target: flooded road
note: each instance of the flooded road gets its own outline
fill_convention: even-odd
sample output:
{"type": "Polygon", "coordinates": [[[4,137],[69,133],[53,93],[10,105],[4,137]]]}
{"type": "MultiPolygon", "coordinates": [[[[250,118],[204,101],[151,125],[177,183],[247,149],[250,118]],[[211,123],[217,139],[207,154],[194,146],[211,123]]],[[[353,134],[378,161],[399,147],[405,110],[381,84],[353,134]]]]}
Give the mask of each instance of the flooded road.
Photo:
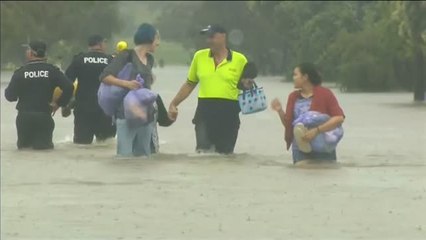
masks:
{"type": "MultiPolygon", "coordinates": [[[[55,116],[56,128],[54,134],[55,150],[46,152],[16,151],[15,103],[6,103],[3,92],[11,74],[1,73],[1,133],[2,239],[24,240],[31,239],[77,239],[81,240],[138,239],[423,239],[426,234],[426,139],[426,104],[413,105],[411,93],[349,94],[334,90],[347,117],[344,125],[345,135],[338,148],[338,166],[334,169],[297,169],[292,167],[291,154],[285,150],[282,127],[277,115],[270,110],[253,115],[241,116],[241,127],[236,149],[237,155],[230,157],[194,155],[195,137],[192,120],[197,98],[195,93],[180,106],[178,121],[169,128],[159,128],[161,153],[151,159],[114,160],[115,143],[80,147],[72,144],[73,118],[62,118],[59,113],[55,116]]],[[[168,67],[155,70],[157,81],[153,87],[168,105],[185,79],[187,67],[168,67]]],[[[258,78],[258,84],[263,86],[268,98],[279,97],[284,103],[292,88],[292,84],[280,82],[278,77],[258,78]]]]}

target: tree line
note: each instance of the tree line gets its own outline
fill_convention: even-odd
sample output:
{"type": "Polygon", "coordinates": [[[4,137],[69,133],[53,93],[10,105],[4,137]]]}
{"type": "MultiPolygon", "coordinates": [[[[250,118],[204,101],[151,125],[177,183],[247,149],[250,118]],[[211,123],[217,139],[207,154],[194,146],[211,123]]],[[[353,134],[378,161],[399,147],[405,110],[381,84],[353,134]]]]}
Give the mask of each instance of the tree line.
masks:
{"type": "MultiPolygon", "coordinates": [[[[49,44],[49,57],[55,61],[65,61],[85,47],[87,36],[96,32],[109,37],[120,32],[129,35],[133,27],[138,25],[142,18],[137,16],[139,7],[141,15],[147,16],[149,12],[157,18],[153,22],[159,30],[163,40],[179,43],[191,53],[204,46],[204,39],[199,36],[199,30],[209,24],[215,23],[224,25],[228,30],[230,47],[245,53],[249,59],[255,62],[262,74],[284,75],[290,80],[294,66],[305,61],[314,62],[319,68],[325,80],[337,83],[344,91],[378,91],[409,90],[414,92],[416,100],[424,100],[426,75],[425,71],[426,35],[426,1],[341,1],[337,2],[327,1],[199,1],[128,3],[131,10],[119,10],[125,3],[106,1],[39,1],[1,1],[1,60],[2,68],[8,63],[22,64],[24,58],[21,45],[31,39],[41,38],[49,44]]],[[[190,56],[183,56],[189,60],[190,56]]]]}
{"type": "Polygon", "coordinates": [[[118,31],[122,22],[117,10],[118,2],[82,1],[1,1],[1,63],[3,69],[9,62],[19,66],[24,60],[24,53],[22,45],[33,39],[42,39],[49,45],[49,60],[61,62],[65,60],[70,61],[72,57],[87,46],[87,38],[92,34],[97,33],[102,34],[106,37],[110,37],[112,33],[118,31]]]}
{"type": "Polygon", "coordinates": [[[180,42],[187,48],[193,50],[202,47],[203,39],[198,36],[198,30],[204,26],[213,23],[221,24],[228,28],[230,47],[242,51],[256,63],[263,74],[284,74],[291,80],[292,69],[299,63],[307,61],[314,62],[320,69],[325,81],[336,82],[344,91],[373,91],[410,90],[415,92],[415,100],[424,100],[426,76],[425,72],[426,32],[426,1],[396,1],[392,2],[378,1],[341,1],[337,2],[327,1],[205,1],[195,3],[185,2],[165,7],[161,16],[156,20],[163,38],[180,42]]]}

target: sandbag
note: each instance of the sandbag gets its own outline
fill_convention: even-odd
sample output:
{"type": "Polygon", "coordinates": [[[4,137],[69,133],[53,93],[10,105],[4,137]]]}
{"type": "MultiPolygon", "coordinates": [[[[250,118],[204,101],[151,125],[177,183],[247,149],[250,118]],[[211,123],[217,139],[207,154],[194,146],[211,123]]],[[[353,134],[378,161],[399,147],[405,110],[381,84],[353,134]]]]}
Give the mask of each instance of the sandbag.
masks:
{"type": "Polygon", "coordinates": [[[128,123],[132,127],[136,127],[145,125],[153,121],[155,112],[154,114],[155,109],[154,109],[153,105],[156,100],[158,95],[149,89],[143,87],[145,82],[139,74],[137,75],[136,80],[141,83],[142,88],[136,89],[138,90],[133,90],[129,91],[125,97],[123,102],[124,106],[124,116],[128,123]]]}
{"type": "MultiPolygon", "coordinates": [[[[312,151],[317,152],[330,152],[334,151],[337,145],[343,137],[344,132],[342,126],[340,126],[330,131],[318,134],[310,143],[312,148],[312,151]]],[[[329,120],[331,118],[326,114],[321,113],[314,111],[309,111],[301,115],[293,121],[293,127],[297,124],[302,124],[309,129],[317,127],[322,124],[329,120]]]]}
{"type": "MultiPolygon", "coordinates": [[[[100,85],[98,92],[98,103],[99,105],[106,115],[110,116],[114,116],[117,110],[122,103],[123,99],[129,91],[126,89],[113,85],[106,84],[102,82],[100,85]]],[[[132,63],[128,62],[123,68],[117,75],[117,78],[124,80],[130,80],[133,67],[132,63]]]]}

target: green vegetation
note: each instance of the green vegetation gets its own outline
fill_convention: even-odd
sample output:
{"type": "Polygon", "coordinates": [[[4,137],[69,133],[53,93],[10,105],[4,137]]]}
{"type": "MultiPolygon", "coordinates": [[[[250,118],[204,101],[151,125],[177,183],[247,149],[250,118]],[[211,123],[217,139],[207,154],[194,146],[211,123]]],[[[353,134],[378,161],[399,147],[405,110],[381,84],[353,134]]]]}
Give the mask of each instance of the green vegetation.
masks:
{"type": "Polygon", "coordinates": [[[387,91],[403,89],[415,91],[415,100],[425,100],[425,63],[424,58],[426,50],[426,1],[373,2],[367,1],[344,1],[338,2],[318,1],[205,1],[194,4],[183,2],[179,5],[172,5],[164,9],[164,14],[158,19],[157,24],[166,40],[181,42],[186,49],[200,48],[203,40],[197,35],[199,28],[212,23],[218,23],[227,27],[228,31],[237,30],[241,31],[244,37],[242,42],[229,40],[231,47],[245,53],[252,61],[256,62],[263,74],[285,74],[289,80],[293,69],[299,62],[310,61],[318,65],[326,81],[337,82],[344,91],[387,91]]]}
{"type": "Polygon", "coordinates": [[[86,47],[87,41],[87,37],[95,32],[110,37],[113,32],[117,31],[122,23],[117,11],[117,2],[83,1],[18,1],[9,1],[7,2],[1,1],[1,58],[2,68],[9,63],[22,64],[24,57],[23,49],[21,45],[32,39],[41,39],[47,42],[49,49],[49,54],[51,62],[65,61],[69,61],[73,55],[83,50],[82,46],[86,47]]]}
{"type": "Polygon", "coordinates": [[[170,42],[162,41],[160,46],[155,54],[155,58],[157,63],[162,59],[165,63],[167,65],[189,65],[192,56],[190,56],[189,52],[183,48],[180,44],[170,42]]]}
{"type": "Polygon", "coordinates": [[[138,25],[144,22],[152,22],[160,31],[162,43],[156,56],[158,62],[161,58],[167,65],[188,63],[192,52],[204,46],[204,40],[199,34],[199,30],[209,24],[216,23],[226,26],[229,32],[230,47],[245,53],[249,59],[257,63],[262,74],[285,75],[287,79],[291,79],[292,70],[299,62],[310,61],[318,65],[326,81],[337,83],[345,91],[380,91],[409,90],[415,93],[414,99],[420,101],[425,99],[426,64],[425,60],[426,46],[426,1],[343,1],[337,2],[325,1],[170,1],[102,2],[98,1],[80,2],[1,2],[1,58],[2,68],[23,62],[23,52],[20,45],[29,39],[42,38],[49,43],[49,57],[52,62],[68,62],[74,54],[86,50],[86,38],[93,33],[102,33],[110,39],[110,50],[114,51],[115,43],[119,40],[127,40],[131,47],[133,34],[138,25]]]}

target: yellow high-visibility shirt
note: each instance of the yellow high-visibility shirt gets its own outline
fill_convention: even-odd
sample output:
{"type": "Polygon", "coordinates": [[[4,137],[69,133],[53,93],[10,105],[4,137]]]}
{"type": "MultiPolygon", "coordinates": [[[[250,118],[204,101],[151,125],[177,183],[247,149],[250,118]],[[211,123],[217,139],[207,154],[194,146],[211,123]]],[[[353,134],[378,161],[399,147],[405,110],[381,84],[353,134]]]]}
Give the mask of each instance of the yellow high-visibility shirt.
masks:
{"type": "Polygon", "coordinates": [[[239,89],[236,87],[241,77],[244,67],[247,62],[246,56],[238,52],[229,50],[228,57],[215,67],[214,59],[210,49],[203,49],[195,52],[188,75],[188,82],[194,84],[199,84],[199,98],[215,98],[233,100],[238,100],[239,89]]]}

